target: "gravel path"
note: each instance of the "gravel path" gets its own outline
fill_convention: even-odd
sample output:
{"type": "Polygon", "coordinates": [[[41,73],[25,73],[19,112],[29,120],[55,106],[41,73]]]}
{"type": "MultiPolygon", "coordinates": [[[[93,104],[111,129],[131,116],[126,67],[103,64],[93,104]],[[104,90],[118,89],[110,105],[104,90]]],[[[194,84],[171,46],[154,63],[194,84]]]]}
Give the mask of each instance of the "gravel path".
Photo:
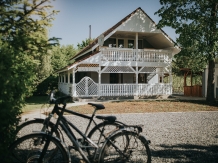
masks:
{"type": "MultiPolygon", "coordinates": [[[[142,136],[143,134],[147,139],[151,141],[150,147],[152,154],[152,163],[172,163],[170,162],[177,163],[218,163],[218,112],[184,112],[178,113],[156,113],[122,114],[116,114],[118,120],[123,122],[127,124],[144,124],[142,136]]],[[[85,131],[85,127],[87,126],[88,122],[82,118],[75,116],[65,116],[83,131],[85,131]]]]}
{"type": "MultiPolygon", "coordinates": [[[[156,113],[134,114],[117,114],[117,119],[128,124],[142,124],[144,125],[142,134],[151,141],[150,147],[152,152],[152,163],[161,163],[165,162],[184,163],[190,162],[191,163],[218,163],[218,112],[184,112],[182,113],[156,113]]],[[[68,116],[69,119],[79,126],[81,130],[85,130],[84,126],[87,125],[87,122],[75,116],[68,116]]]]}

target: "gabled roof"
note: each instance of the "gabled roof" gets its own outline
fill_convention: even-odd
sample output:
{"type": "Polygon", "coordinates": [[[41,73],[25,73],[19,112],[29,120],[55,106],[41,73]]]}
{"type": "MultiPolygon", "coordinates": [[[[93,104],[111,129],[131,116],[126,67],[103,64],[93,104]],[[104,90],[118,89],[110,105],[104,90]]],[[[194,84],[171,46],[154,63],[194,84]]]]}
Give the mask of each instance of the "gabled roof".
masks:
{"type": "MultiPolygon", "coordinates": [[[[152,21],[152,23],[157,24],[143,11],[140,7],[138,8],[131,13],[125,17],[120,21],[112,27],[107,30],[103,33],[101,35],[103,34],[104,36],[105,37],[118,27],[121,25],[122,25],[123,22],[125,22],[133,15],[139,10],[141,10],[146,16],[147,17],[151,20],[149,21],[152,21]]],[[[92,49],[98,42],[98,37],[94,40],[87,46],[83,49],[70,59],[70,60],[75,59],[77,59],[83,56],[84,54],[82,53],[84,53],[92,49]]],[[[160,28],[161,32],[163,32],[175,45],[175,42],[161,29],[160,28]]],[[[86,55],[91,55],[89,54],[85,54],[86,55]]]]}

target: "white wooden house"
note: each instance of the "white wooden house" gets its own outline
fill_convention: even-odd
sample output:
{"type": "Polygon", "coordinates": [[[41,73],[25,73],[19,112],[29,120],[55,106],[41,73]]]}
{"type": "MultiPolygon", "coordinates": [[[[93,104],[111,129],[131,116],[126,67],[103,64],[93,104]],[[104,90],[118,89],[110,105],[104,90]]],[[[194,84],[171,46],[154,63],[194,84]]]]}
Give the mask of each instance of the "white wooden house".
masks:
{"type": "Polygon", "coordinates": [[[172,94],[172,86],[171,67],[172,57],[180,51],[179,47],[175,47],[172,39],[161,29],[157,29],[155,23],[141,8],[138,8],[128,15],[119,22],[110,28],[93,41],[91,44],[83,49],[71,59],[76,61],[71,65],[64,68],[58,71],[59,75],[59,90],[66,94],[69,94],[73,97],[91,97],[114,96],[143,96],[164,95],[168,95],[172,94]],[[103,46],[100,46],[99,38],[104,40],[103,46]],[[163,77],[168,76],[169,80],[164,82],[163,77]]]}

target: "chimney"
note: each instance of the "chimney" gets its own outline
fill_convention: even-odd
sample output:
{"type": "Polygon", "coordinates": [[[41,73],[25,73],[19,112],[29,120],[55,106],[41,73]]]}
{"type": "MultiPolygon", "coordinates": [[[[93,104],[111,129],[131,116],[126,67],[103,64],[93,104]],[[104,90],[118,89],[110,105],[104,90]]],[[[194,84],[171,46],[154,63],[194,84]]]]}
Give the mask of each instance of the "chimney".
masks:
{"type": "Polygon", "coordinates": [[[91,25],[89,25],[89,38],[91,41],[91,25]]]}

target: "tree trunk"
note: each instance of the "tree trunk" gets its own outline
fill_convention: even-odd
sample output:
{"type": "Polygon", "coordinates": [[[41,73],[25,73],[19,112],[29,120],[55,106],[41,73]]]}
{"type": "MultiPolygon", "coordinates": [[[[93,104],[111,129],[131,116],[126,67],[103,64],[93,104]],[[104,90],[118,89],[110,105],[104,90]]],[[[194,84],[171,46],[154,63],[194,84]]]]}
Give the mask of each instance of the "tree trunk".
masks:
{"type": "MultiPolygon", "coordinates": [[[[207,89],[207,96],[206,98],[207,102],[211,103],[215,102],[214,90],[214,86],[215,80],[214,81],[215,67],[215,53],[213,52],[211,52],[209,58],[208,76],[207,89]]],[[[217,2],[216,4],[214,0],[211,5],[212,10],[211,11],[211,16],[210,27],[211,35],[209,39],[210,44],[209,45],[213,47],[215,47],[215,41],[214,37],[213,37],[217,27],[216,26],[216,21],[217,7],[217,2]]],[[[212,47],[211,49],[213,49],[212,47]]]]}
{"type": "Polygon", "coordinates": [[[215,66],[215,62],[212,58],[209,62],[208,73],[207,89],[207,94],[206,101],[210,103],[211,103],[215,102],[214,91],[214,82],[215,84],[214,78],[215,66]]]}

